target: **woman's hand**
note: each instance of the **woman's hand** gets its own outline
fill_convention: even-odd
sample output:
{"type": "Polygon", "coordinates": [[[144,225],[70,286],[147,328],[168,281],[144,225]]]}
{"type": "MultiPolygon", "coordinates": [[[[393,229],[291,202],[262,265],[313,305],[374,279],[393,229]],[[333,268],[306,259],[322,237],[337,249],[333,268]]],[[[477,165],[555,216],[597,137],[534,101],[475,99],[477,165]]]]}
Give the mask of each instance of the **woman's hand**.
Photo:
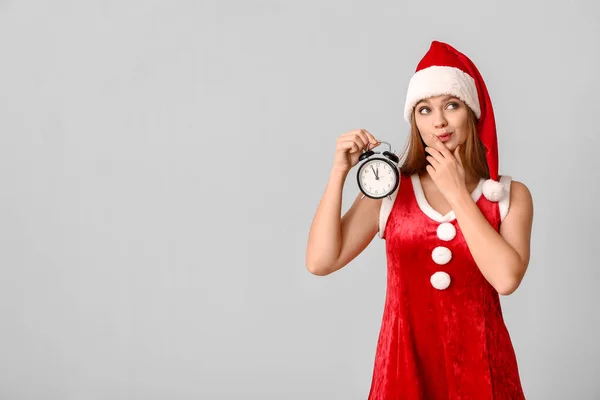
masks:
{"type": "Polygon", "coordinates": [[[465,181],[465,173],[460,156],[460,144],[452,153],[435,135],[431,134],[431,139],[433,143],[433,147],[426,147],[425,151],[430,154],[426,158],[431,165],[426,166],[427,171],[438,188],[451,206],[463,195],[468,192],[465,181]]]}
{"type": "Polygon", "coordinates": [[[371,149],[380,145],[381,144],[371,133],[364,129],[357,129],[342,134],[336,141],[336,149],[334,159],[333,168],[340,171],[347,172],[358,163],[358,160],[363,150],[367,150],[367,145],[371,149]]]}

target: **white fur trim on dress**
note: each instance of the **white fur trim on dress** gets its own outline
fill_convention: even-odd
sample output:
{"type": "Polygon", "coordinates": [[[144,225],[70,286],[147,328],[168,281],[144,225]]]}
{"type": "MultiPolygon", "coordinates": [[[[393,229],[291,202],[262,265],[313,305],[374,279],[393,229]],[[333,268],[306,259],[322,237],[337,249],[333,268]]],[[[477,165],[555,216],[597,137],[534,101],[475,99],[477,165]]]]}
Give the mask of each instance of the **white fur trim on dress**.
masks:
{"type": "Polygon", "coordinates": [[[383,198],[380,208],[379,217],[379,230],[378,235],[381,239],[385,239],[384,235],[385,233],[385,229],[387,222],[389,216],[393,207],[396,197],[400,187],[400,183],[399,181],[398,186],[394,192],[388,197],[383,198]]]}
{"type": "Polygon", "coordinates": [[[512,177],[510,176],[500,176],[500,182],[504,188],[504,194],[503,198],[499,202],[499,206],[501,221],[504,219],[508,212],[509,208],[510,196],[510,192],[512,177]]]}
{"type": "Polygon", "coordinates": [[[410,124],[414,106],[421,100],[430,97],[446,94],[450,94],[456,96],[468,105],[474,112],[478,119],[481,113],[476,84],[473,78],[468,74],[457,68],[445,66],[431,66],[415,73],[409,81],[404,111],[404,118],[410,124]]]}
{"type": "MultiPolygon", "coordinates": [[[[418,174],[411,175],[411,179],[415,196],[419,207],[424,214],[435,221],[440,223],[453,221],[456,218],[454,210],[450,210],[447,214],[443,215],[431,207],[425,196],[418,174]]],[[[477,202],[482,194],[482,188],[485,181],[485,178],[481,178],[478,184],[471,194],[473,201],[477,202]]]]}
{"type": "Polygon", "coordinates": [[[483,194],[488,200],[492,202],[496,202],[500,201],[503,197],[505,192],[503,184],[497,181],[491,179],[487,179],[484,183],[483,188],[483,194]]]}

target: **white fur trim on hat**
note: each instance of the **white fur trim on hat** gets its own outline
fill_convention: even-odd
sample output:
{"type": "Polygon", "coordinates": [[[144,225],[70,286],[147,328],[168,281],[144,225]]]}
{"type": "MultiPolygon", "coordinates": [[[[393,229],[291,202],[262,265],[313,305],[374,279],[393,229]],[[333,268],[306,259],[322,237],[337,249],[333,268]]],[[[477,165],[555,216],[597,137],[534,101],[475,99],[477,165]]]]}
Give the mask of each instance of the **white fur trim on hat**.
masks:
{"type": "Polygon", "coordinates": [[[456,96],[468,105],[473,111],[476,117],[479,118],[481,113],[477,90],[474,79],[469,75],[458,68],[445,66],[431,66],[415,73],[410,80],[408,87],[404,111],[404,118],[410,124],[414,106],[421,100],[430,97],[446,94],[450,94],[456,96]]]}
{"type": "Polygon", "coordinates": [[[504,194],[504,186],[501,182],[495,181],[491,179],[487,179],[483,185],[483,194],[489,201],[494,202],[498,202],[503,198],[504,194]]]}

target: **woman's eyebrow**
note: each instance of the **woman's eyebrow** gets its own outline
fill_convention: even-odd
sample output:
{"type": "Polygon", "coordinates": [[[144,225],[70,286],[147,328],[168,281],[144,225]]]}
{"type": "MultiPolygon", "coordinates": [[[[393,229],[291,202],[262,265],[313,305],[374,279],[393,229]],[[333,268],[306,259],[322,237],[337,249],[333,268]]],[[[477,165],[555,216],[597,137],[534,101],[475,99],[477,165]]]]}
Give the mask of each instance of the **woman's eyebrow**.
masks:
{"type": "MultiPolygon", "coordinates": [[[[459,99],[456,96],[448,95],[442,99],[442,102],[444,102],[450,99],[459,99]]],[[[428,103],[429,101],[428,99],[424,99],[420,101],[416,104],[418,105],[422,103],[428,103]]]]}

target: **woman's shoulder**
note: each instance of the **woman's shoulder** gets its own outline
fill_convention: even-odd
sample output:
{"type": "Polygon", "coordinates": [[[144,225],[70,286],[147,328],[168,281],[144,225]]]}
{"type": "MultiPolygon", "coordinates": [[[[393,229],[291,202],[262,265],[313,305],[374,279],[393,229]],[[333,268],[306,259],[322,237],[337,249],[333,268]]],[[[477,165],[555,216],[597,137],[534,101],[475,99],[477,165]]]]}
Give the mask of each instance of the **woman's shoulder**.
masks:
{"type": "Polygon", "coordinates": [[[526,184],[509,176],[501,176],[500,180],[506,182],[510,182],[510,185],[506,185],[505,188],[509,190],[507,194],[500,202],[500,206],[506,208],[505,213],[508,212],[508,207],[512,210],[517,209],[530,215],[533,211],[533,203],[531,191],[526,184]]]}
{"type": "Polygon", "coordinates": [[[510,181],[510,185],[511,201],[514,196],[518,198],[531,198],[532,196],[530,191],[527,185],[521,181],[515,179],[509,176],[501,176],[501,179],[507,179],[510,181]]]}
{"type": "Polygon", "coordinates": [[[500,175],[499,180],[504,188],[504,193],[497,203],[500,211],[500,221],[504,221],[508,214],[519,215],[522,217],[526,217],[533,213],[532,197],[528,187],[523,182],[516,180],[511,176],[505,175],[500,175]]]}

